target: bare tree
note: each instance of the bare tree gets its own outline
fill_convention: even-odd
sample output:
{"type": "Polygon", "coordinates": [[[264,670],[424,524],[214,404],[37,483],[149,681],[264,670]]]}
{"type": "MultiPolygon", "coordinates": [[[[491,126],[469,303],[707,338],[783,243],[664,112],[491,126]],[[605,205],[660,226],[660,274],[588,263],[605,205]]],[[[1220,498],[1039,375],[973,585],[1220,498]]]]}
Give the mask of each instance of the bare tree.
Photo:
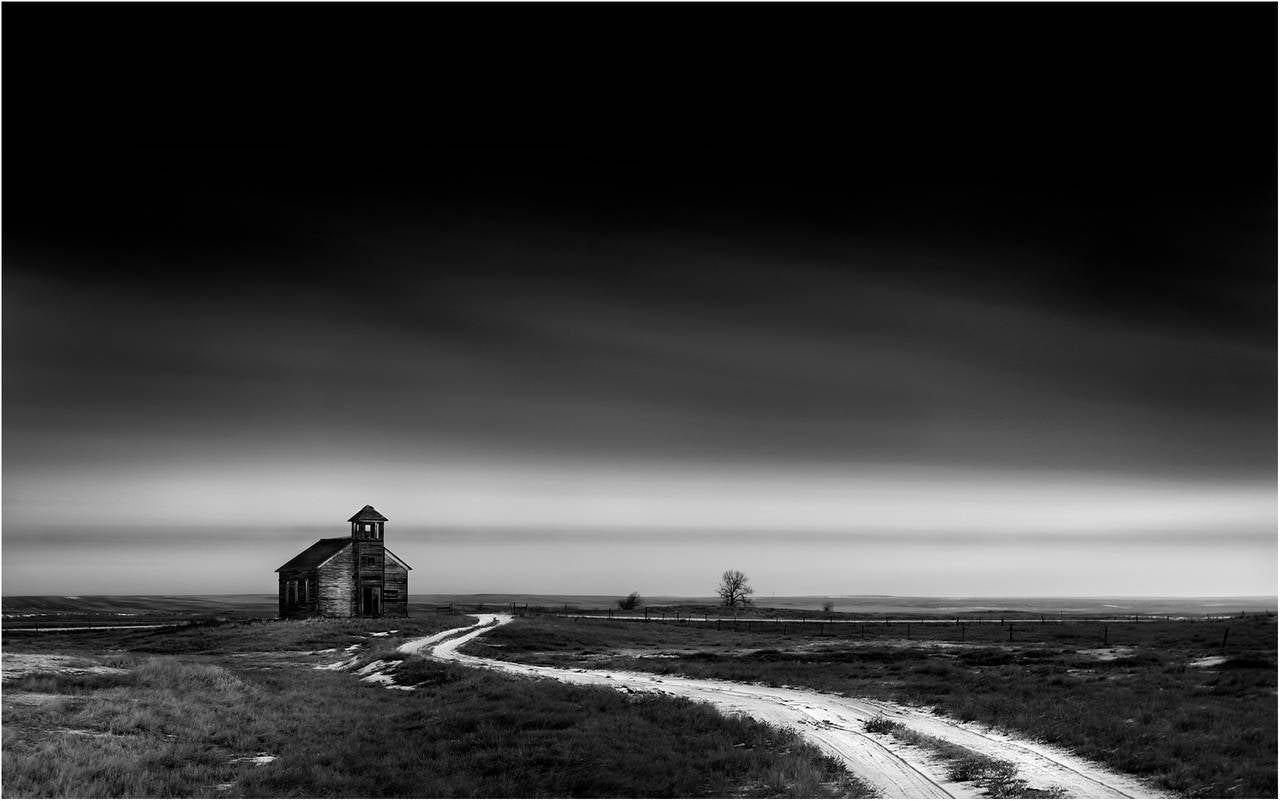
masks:
{"type": "Polygon", "coordinates": [[[619,608],[627,611],[634,610],[640,606],[642,601],[638,592],[631,592],[626,598],[620,599],[616,602],[619,608]]]}
{"type": "Polygon", "coordinates": [[[754,591],[749,585],[747,576],[739,570],[726,570],[723,575],[717,592],[724,606],[732,608],[749,606],[751,602],[751,596],[754,591]]]}

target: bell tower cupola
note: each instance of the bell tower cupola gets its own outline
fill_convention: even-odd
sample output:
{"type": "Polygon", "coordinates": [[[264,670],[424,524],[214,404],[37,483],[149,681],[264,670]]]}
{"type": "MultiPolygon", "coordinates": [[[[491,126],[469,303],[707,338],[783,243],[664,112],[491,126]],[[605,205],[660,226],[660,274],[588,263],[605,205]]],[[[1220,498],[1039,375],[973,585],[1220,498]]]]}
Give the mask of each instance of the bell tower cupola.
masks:
{"type": "Polygon", "coordinates": [[[351,526],[351,539],[356,540],[379,541],[384,540],[384,524],[388,520],[370,505],[366,505],[349,519],[351,526]]]}

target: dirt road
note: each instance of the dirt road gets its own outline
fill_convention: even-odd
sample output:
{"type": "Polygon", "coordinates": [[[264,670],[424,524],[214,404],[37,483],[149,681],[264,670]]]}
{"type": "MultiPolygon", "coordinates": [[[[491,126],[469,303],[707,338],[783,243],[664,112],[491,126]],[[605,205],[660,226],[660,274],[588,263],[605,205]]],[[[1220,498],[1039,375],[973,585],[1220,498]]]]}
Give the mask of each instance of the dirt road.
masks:
{"type": "Polygon", "coordinates": [[[864,730],[865,722],[879,715],[901,723],[908,728],[1017,765],[1019,777],[1036,789],[1058,788],[1068,797],[1101,798],[1155,798],[1163,795],[1129,776],[1093,764],[1060,749],[952,721],[926,711],[868,699],[855,699],[812,691],[770,687],[715,680],[692,679],[633,672],[546,667],[499,661],[458,652],[460,647],[489,630],[512,620],[510,615],[477,615],[477,626],[453,630],[402,646],[404,650],[466,665],[520,675],[552,678],[569,683],[612,687],[624,692],[655,692],[708,702],[724,712],[744,714],[767,723],[795,729],[825,752],[843,761],[850,771],[878,787],[882,796],[890,798],[972,798],[981,796],[982,788],[974,784],[947,780],[945,766],[929,752],[864,730]]]}

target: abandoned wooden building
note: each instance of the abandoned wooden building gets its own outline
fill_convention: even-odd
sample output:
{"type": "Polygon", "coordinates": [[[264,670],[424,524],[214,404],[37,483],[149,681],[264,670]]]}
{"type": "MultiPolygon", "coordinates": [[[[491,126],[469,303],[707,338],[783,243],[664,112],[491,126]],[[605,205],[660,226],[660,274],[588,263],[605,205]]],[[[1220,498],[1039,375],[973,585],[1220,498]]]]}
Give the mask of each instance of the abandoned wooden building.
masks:
{"type": "Polygon", "coordinates": [[[388,519],[367,504],[348,520],[351,525],[349,536],[321,539],[276,570],[279,575],[279,614],[281,618],[329,617],[407,617],[407,584],[409,565],[385,548],[384,527],[388,519]]]}

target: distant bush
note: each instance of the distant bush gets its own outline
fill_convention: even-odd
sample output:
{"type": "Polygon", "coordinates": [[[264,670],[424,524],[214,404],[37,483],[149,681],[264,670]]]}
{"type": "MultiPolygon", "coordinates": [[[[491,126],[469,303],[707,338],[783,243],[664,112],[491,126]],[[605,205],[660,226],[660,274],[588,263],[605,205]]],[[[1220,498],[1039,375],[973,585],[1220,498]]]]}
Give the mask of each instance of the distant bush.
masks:
{"type": "Polygon", "coordinates": [[[834,610],[834,602],[829,600],[822,603],[822,611],[829,613],[834,610]]]}
{"type": "Polygon", "coordinates": [[[617,605],[621,610],[628,611],[634,610],[641,606],[642,600],[638,592],[633,592],[624,598],[617,601],[617,605]]]}

